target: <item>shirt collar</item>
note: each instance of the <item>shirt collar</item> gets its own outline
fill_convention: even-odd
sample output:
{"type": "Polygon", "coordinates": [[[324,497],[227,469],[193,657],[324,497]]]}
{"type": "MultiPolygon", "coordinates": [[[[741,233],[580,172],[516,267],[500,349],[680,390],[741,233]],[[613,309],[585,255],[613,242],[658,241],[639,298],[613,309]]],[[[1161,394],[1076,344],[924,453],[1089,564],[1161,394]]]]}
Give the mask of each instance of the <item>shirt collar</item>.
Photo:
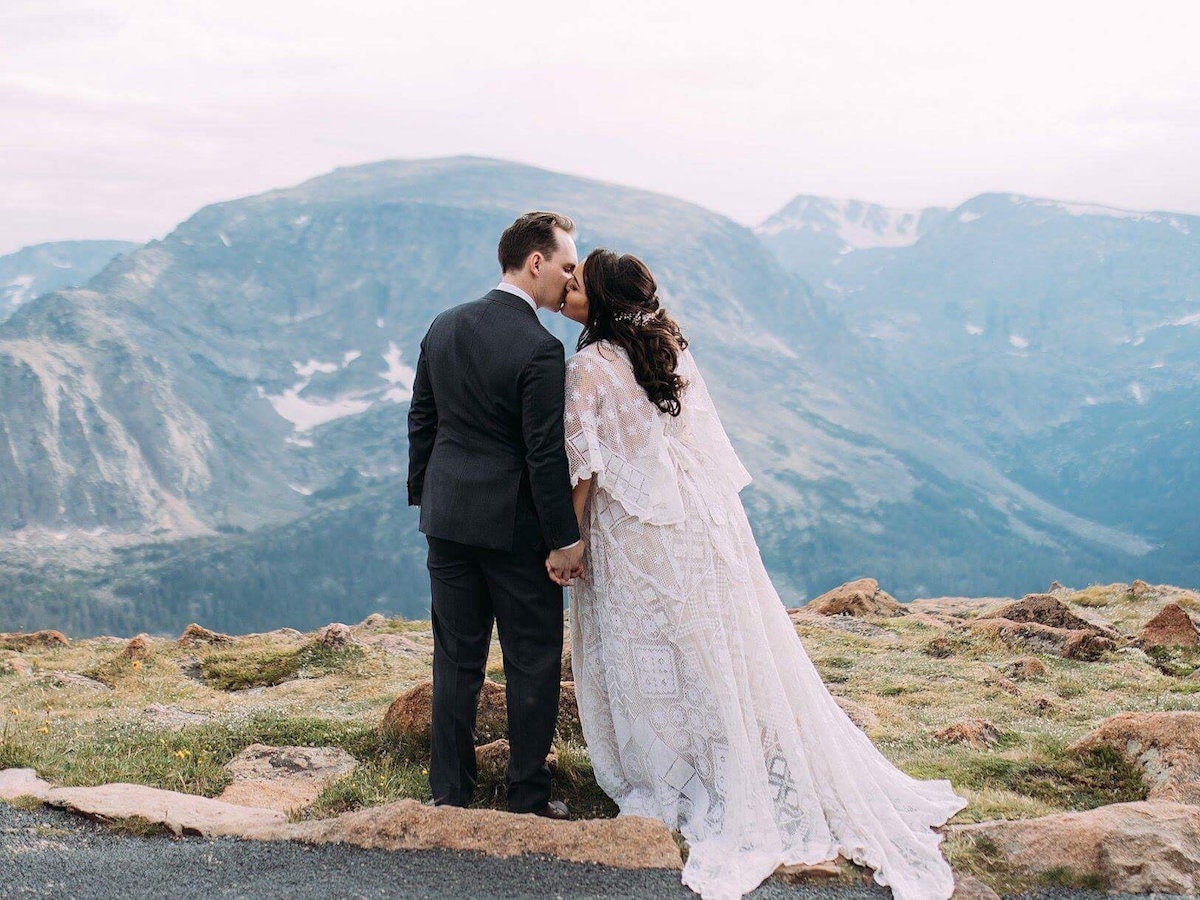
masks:
{"type": "Polygon", "coordinates": [[[522,289],[512,284],[502,280],[498,285],[496,289],[506,291],[519,297],[527,303],[536,314],[537,311],[537,304],[529,294],[522,289]]]}

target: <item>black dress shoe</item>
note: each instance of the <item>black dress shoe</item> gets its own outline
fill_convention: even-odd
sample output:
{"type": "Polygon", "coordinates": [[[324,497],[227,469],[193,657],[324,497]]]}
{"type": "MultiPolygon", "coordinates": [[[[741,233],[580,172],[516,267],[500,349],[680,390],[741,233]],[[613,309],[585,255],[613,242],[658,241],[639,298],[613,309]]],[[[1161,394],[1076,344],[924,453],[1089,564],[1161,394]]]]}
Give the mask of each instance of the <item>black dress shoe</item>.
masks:
{"type": "Polygon", "coordinates": [[[562,800],[549,801],[546,806],[541,810],[533,811],[536,815],[554,820],[565,821],[570,819],[570,813],[568,807],[562,800]]]}

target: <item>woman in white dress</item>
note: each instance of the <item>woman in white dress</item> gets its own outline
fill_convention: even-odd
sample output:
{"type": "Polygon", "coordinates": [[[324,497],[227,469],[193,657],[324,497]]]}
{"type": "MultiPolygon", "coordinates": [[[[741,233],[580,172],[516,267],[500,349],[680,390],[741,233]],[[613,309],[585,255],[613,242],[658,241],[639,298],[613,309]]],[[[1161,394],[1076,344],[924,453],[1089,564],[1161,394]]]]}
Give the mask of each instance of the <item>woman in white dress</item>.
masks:
{"type": "Polygon", "coordinates": [[[843,712],[819,679],[764,568],[738,493],[751,480],[728,441],[701,375],[676,324],[659,305],[654,278],[639,259],[599,248],[586,257],[561,311],[584,326],[577,353],[568,363],[565,427],[576,509],[588,546],[585,573],[571,588],[572,665],[582,724],[598,783],[625,814],[657,818],[681,832],[690,846],[682,881],[705,898],[736,898],[754,889],[781,864],[818,863],[840,855],[871,868],[897,898],[948,898],[954,880],[934,830],[966,805],[947,781],[918,781],[895,768],[843,712]]]}

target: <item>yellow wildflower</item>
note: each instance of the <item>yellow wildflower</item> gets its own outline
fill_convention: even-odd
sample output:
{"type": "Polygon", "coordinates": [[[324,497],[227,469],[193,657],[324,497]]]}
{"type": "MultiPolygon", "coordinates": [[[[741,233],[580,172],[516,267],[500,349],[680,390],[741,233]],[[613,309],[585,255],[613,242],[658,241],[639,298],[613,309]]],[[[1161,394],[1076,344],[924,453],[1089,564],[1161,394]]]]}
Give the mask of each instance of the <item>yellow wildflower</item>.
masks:
{"type": "Polygon", "coordinates": [[[185,759],[191,756],[191,751],[185,748],[181,748],[174,753],[175,756],[181,759],[185,759]]]}
{"type": "Polygon", "coordinates": [[[44,725],[37,729],[38,733],[43,734],[48,734],[49,730],[48,726],[44,725]]]}
{"type": "Polygon", "coordinates": [[[14,707],[10,709],[10,714],[16,716],[20,714],[20,709],[16,707],[14,707]]]}
{"type": "Polygon", "coordinates": [[[136,670],[142,667],[142,660],[132,660],[132,668],[136,670]]]}

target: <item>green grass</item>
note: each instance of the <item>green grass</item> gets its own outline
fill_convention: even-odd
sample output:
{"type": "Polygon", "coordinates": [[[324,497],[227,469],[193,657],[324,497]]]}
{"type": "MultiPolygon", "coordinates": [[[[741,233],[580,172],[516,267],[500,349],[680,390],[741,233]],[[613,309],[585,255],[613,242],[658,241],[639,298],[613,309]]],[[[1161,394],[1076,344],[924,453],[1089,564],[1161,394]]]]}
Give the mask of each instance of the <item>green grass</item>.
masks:
{"type": "Polygon", "coordinates": [[[269,687],[302,677],[317,677],[331,673],[362,674],[366,663],[365,653],[360,647],[332,648],[314,642],[294,650],[234,650],[211,653],[200,660],[201,674],[206,684],[218,690],[234,691],[257,687],[269,687]]]}

